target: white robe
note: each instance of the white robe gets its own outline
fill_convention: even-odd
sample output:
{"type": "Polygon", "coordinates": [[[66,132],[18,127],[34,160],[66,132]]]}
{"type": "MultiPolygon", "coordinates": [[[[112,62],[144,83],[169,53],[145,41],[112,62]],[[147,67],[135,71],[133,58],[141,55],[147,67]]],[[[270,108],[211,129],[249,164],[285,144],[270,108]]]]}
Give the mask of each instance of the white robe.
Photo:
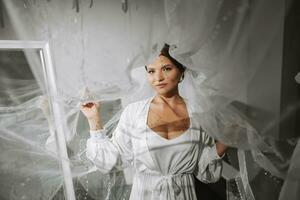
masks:
{"type": "MultiPolygon", "coordinates": [[[[189,148],[180,154],[176,153],[173,148],[167,148],[167,145],[162,142],[161,153],[172,158],[168,157],[165,160],[157,158],[158,152],[153,153],[149,147],[151,137],[146,138],[149,133],[149,128],[147,125],[147,118],[149,107],[153,97],[144,100],[132,103],[125,107],[122,113],[118,124],[113,134],[112,138],[109,139],[103,132],[105,130],[94,131],[90,131],[91,136],[87,142],[87,150],[86,155],[97,167],[103,173],[107,173],[115,168],[119,169],[131,165],[135,170],[135,174],[131,193],[130,200],[172,200],[176,199],[185,200],[196,200],[194,184],[194,176],[201,181],[206,183],[218,181],[221,175],[222,167],[222,160],[216,151],[216,146],[213,139],[200,129],[200,125],[193,114],[193,107],[187,99],[185,99],[189,114],[190,119],[189,136],[187,137],[188,143],[184,148],[189,148]],[[179,160],[177,162],[169,162],[173,159],[179,160]]],[[[169,141],[171,145],[173,141],[178,139],[175,138],[169,141]]]]}

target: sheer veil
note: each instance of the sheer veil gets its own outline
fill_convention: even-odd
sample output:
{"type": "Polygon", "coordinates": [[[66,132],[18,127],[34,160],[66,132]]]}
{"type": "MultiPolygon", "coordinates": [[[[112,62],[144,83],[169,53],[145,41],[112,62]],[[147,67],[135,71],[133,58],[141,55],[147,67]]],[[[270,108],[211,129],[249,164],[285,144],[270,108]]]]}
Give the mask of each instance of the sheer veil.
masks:
{"type": "MultiPolygon", "coordinates": [[[[53,98],[63,106],[68,130],[65,134],[69,158],[59,158],[56,149],[55,128],[51,114],[42,70],[36,52],[17,52],[17,57],[25,63],[16,63],[9,52],[1,53],[0,82],[0,142],[1,182],[0,192],[2,199],[58,199],[63,197],[63,177],[60,170],[60,159],[67,159],[70,163],[74,184],[74,189],[78,199],[88,196],[95,199],[125,199],[129,197],[131,178],[130,169],[117,170],[105,175],[100,173],[85,156],[85,146],[88,135],[88,126],[78,106],[83,102],[99,101],[103,103],[102,115],[109,135],[113,133],[123,108],[130,103],[144,99],[154,94],[146,79],[144,66],[155,58],[165,43],[171,44],[170,54],[186,67],[185,78],[180,84],[180,94],[191,101],[195,109],[193,117],[197,118],[205,131],[214,138],[232,147],[227,156],[233,169],[239,173],[227,178],[227,199],[267,199],[272,192],[262,194],[256,186],[259,178],[266,189],[279,188],[276,194],[279,199],[299,199],[299,162],[297,158],[300,150],[298,138],[282,138],[278,133],[278,127],[282,118],[273,110],[271,121],[263,125],[257,113],[264,110],[263,106],[257,108],[259,95],[265,85],[254,85],[261,73],[274,75],[280,69],[282,44],[283,26],[285,12],[284,1],[263,0],[259,1],[244,0],[240,1],[206,0],[122,1],[74,1],[72,10],[72,1],[12,0],[3,0],[3,9],[5,25],[1,34],[2,39],[35,40],[44,40],[49,41],[53,57],[59,95],[53,98]],[[273,72],[264,72],[267,65],[272,67],[273,72]]],[[[281,98],[275,91],[268,91],[274,102],[281,98]]],[[[265,79],[272,84],[274,80],[265,79]]]]}

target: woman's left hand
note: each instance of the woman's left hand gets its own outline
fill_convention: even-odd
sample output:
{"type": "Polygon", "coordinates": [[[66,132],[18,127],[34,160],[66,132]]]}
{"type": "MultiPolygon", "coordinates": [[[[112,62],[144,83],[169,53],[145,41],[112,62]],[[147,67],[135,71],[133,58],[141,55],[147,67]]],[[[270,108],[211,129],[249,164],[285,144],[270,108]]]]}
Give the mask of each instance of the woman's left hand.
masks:
{"type": "Polygon", "coordinates": [[[216,141],[216,146],[217,152],[220,157],[222,157],[224,153],[225,153],[229,146],[226,145],[218,141],[217,143],[216,141]]]}

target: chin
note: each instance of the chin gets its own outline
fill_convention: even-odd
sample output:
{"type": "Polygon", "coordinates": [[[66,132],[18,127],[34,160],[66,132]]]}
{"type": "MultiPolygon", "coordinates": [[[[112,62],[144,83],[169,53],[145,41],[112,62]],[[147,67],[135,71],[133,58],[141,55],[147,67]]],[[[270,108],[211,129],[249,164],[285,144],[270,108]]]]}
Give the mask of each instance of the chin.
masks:
{"type": "Polygon", "coordinates": [[[166,95],[171,93],[171,91],[169,90],[156,90],[156,93],[160,95],[166,95]]]}
{"type": "Polygon", "coordinates": [[[160,90],[156,90],[156,93],[161,95],[164,94],[168,93],[168,92],[160,90]]]}

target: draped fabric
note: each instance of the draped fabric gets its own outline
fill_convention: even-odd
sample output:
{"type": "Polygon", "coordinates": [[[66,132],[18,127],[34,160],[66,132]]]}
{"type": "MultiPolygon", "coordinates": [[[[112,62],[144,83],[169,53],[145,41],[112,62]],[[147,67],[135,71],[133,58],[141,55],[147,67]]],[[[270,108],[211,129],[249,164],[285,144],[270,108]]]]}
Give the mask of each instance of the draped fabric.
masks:
{"type": "Polygon", "coordinates": [[[298,199],[299,178],[295,172],[300,168],[297,159],[299,152],[298,138],[281,138],[279,132],[281,118],[279,109],[280,101],[280,82],[275,80],[280,78],[283,26],[285,13],[284,0],[240,1],[207,0],[121,1],[83,1],[3,0],[1,10],[4,25],[0,33],[1,39],[28,40],[42,40],[49,41],[54,64],[58,93],[53,99],[63,106],[65,115],[61,117],[67,124],[68,130],[65,134],[69,158],[61,158],[57,155],[55,133],[56,128],[52,121],[45,78],[37,52],[31,51],[1,51],[0,86],[1,151],[0,156],[2,181],[0,191],[2,199],[49,199],[63,197],[63,179],[59,165],[62,159],[70,161],[74,184],[74,189],[78,199],[86,197],[97,199],[120,199],[129,197],[132,179],[131,171],[116,171],[106,174],[97,171],[95,167],[85,156],[85,145],[88,138],[88,127],[79,107],[81,102],[96,101],[103,102],[101,114],[104,120],[108,138],[113,133],[124,107],[130,103],[144,99],[155,94],[147,82],[144,66],[152,61],[165,43],[171,44],[170,54],[187,68],[184,81],[180,85],[180,94],[189,100],[195,107],[197,118],[208,135],[236,149],[227,153],[231,164],[239,173],[235,179],[227,180],[228,198],[266,199],[275,192],[263,193],[256,186],[262,183],[268,192],[275,184],[278,189],[277,198],[284,199],[298,199]]]}

